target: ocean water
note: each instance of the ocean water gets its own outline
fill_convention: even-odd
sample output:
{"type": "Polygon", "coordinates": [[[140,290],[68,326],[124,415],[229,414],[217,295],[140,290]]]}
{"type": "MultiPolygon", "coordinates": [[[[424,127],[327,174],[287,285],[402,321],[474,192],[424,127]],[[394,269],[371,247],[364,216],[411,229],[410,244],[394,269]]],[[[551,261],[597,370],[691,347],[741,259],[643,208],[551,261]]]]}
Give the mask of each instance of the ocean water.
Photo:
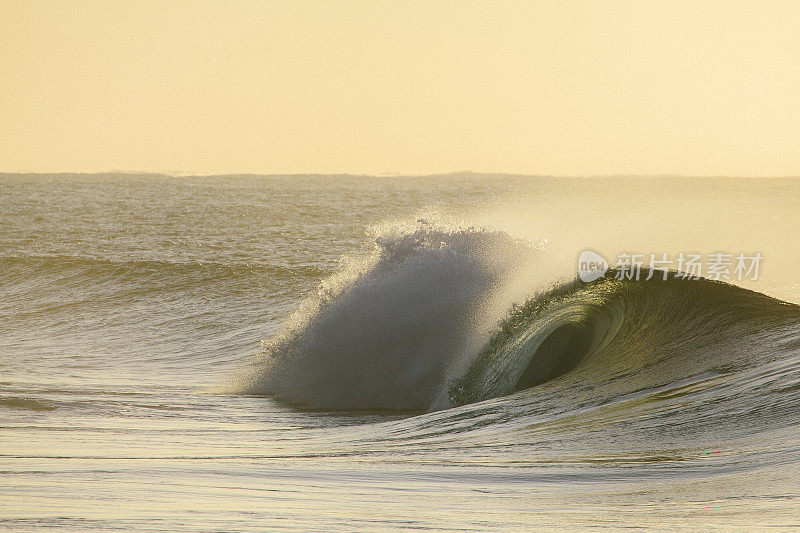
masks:
{"type": "Polygon", "coordinates": [[[155,175],[2,175],[0,179],[0,529],[91,531],[355,531],[401,530],[494,531],[637,529],[659,530],[800,530],[800,218],[800,181],[785,179],[602,178],[568,179],[464,174],[424,177],[280,176],[171,177],[155,175]],[[592,282],[576,281],[578,255],[592,249],[614,264],[622,253],[763,255],[758,276],[705,276],[695,280],[645,269],[638,281],[619,268],[592,282]]]}

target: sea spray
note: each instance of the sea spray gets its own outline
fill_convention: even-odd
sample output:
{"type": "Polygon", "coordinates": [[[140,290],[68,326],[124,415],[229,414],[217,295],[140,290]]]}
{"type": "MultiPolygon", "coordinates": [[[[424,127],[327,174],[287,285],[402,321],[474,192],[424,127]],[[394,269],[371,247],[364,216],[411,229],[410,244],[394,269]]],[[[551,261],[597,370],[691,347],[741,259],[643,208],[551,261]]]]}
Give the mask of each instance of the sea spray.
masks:
{"type": "Polygon", "coordinates": [[[448,381],[467,367],[487,338],[488,330],[503,314],[518,284],[514,282],[544,254],[541,247],[495,230],[470,227],[443,227],[421,220],[410,231],[403,225],[383,227],[376,237],[374,254],[360,262],[351,261],[343,270],[323,283],[315,296],[302,304],[281,334],[266,342],[264,352],[249,372],[242,387],[245,393],[271,395],[281,400],[313,408],[426,410],[445,399],[448,381]]]}

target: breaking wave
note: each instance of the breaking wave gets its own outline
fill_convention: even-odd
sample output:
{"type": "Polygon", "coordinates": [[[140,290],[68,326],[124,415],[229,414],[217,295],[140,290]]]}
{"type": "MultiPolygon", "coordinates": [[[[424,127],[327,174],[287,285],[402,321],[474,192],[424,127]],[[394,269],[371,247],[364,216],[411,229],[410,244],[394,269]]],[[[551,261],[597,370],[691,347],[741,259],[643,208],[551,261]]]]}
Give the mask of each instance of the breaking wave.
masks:
{"type": "Polygon", "coordinates": [[[469,354],[475,354],[487,337],[487,328],[501,316],[506,306],[502,299],[515,289],[509,281],[527,264],[532,264],[541,251],[536,245],[510,237],[507,233],[469,228],[453,230],[436,229],[424,223],[413,231],[389,230],[377,236],[375,253],[367,261],[352,262],[338,274],[324,282],[315,297],[305,302],[290,320],[284,332],[265,344],[265,350],[249,373],[241,390],[250,394],[268,394],[282,400],[314,408],[359,409],[425,410],[446,398],[446,384],[467,367],[469,354]]]}
{"type": "Polygon", "coordinates": [[[651,280],[625,281],[614,279],[614,271],[591,284],[569,279],[570,273],[556,273],[552,255],[545,246],[517,239],[503,232],[473,228],[443,229],[423,224],[412,230],[387,231],[377,236],[375,252],[368,261],[351,264],[321,286],[317,295],[298,308],[282,333],[269,340],[237,384],[237,393],[264,395],[314,409],[346,409],[437,410],[516,394],[533,395],[540,406],[579,408],[581,404],[607,402],[625,395],[711,376],[748,371],[786,362],[784,378],[800,391],[797,370],[800,351],[800,307],[736,286],[704,279],[684,279],[676,273],[653,275],[651,280]]]}

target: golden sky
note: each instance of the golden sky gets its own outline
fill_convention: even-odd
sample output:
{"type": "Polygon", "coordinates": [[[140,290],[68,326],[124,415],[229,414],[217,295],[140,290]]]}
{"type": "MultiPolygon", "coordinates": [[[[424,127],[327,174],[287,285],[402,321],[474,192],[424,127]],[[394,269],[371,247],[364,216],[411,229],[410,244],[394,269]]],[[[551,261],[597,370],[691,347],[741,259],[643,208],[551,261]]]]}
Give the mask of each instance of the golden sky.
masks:
{"type": "Polygon", "coordinates": [[[563,1],[555,2],[354,2],[0,1],[0,171],[74,171],[141,170],[186,173],[284,172],[431,173],[461,170],[567,175],[607,174],[800,175],[800,2],[563,1]]]}

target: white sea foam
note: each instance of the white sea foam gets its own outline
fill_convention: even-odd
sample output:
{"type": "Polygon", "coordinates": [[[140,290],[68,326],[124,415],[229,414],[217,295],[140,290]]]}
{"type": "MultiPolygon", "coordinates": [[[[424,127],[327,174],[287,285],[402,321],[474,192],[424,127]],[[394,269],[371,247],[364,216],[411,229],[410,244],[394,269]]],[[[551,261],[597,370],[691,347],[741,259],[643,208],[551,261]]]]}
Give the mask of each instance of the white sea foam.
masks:
{"type": "Polygon", "coordinates": [[[305,302],[291,318],[284,332],[265,344],[265,353],[247,377],[245,388],[249,393],[273,395],[280,399],[317,408],[344,408],[427,409],[443,402],[449,378],[465,368],[485,340],[490,328],[506,311],[517,290],[513,281],[543,255],[541,247],[496,230],[467,227],[446,227],[421,220],[411,227],[407,224],[386,225],[377,230],[375,252],[365,261],[352,263],[320,286],[317,296],[305,302]]]}

